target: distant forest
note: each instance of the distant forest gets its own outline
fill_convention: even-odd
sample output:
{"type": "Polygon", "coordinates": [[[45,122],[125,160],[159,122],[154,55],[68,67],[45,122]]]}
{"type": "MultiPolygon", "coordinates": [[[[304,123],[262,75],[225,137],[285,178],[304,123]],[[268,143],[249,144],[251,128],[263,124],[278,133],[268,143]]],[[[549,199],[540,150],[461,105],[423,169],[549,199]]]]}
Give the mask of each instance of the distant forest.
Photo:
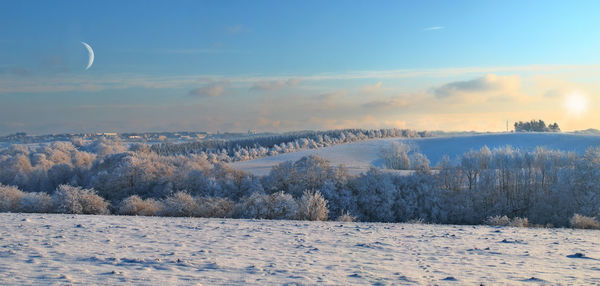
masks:
{"type": "Polygon", "coordinates": [[[532,120],[528,122],[519,121],[514,123],[514,128],[516,132],[561,132],[560,128],[557,123],[553,123],[547,126],[546,127],[546,123],[542,120],[532,120]]]}
{"type": "Polygon", "coordinates": [[[573,225],[573,217],[597,227],[600,214],[600,148],[591,148],[583,155],[539,148],[528,152],[508,147],[491,150],[487,148],[467,152],[455,160],[446,157],[437,166],[431,166],[425,156],[403,145],[391,145],[389,150],[383,150],[381,155],[389,169],[373,169],[358,175],[350,175],[344,166],[332,166],[324,159],[314,156],[305,157],[295,162],[284,162],[272,168],[268,175],[258,176],[233,169],[221,160],[212,161],[204,154],[167,154],[153,151],[149,145],[128,145],[104,139],[93,141],[77,140],[38,146],[14,145],[0,150],[0,211],[141,215],[323,220],[331,219],[388,222],[424,221],[429,223],[476,224],[497,221],[509,223],[562,226],[573,225]]]}

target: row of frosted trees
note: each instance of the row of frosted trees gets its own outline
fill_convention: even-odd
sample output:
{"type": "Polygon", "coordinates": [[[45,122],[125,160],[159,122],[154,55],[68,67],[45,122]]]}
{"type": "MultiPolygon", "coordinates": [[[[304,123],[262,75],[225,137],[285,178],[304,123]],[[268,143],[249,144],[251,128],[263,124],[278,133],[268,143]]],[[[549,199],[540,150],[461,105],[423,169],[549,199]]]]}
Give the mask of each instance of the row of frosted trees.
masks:
{"type": "MultiPolygon", "coordinates": [[[[66,185],[85,190],[87,199],[92,192],[107,202],[106,208],[113,213],[134,214],[235,217],[256,218],[306,218],[299,213],[303,199],[309,193],[323,198],[315,206],[317,213],[328,213],[327,218],[332,219],[348,214],[362,221],[400,222],[419,219],[435,223],[480,224],[490,217],[499,216],[528,218],[533,224],[566,226],[574,213],[592,217],[600,215],[600,149],[592,148],[582,155],[538,148],[528,152],[507,147],[491,150],[485,148],[468,152],[452,160],[446,156],[437,166],[430,167],[425,156],[411,154],[408,159],[415,171],[402,173],[374,168],[361,175],[349,175],[344,166],[332,166],[322,158],[310,156],[295,162],[284,162],[274,167],[268,175],[259,177],[233,169],[222,163],[213,163],[198,155],[160,155],[143,145],[125,146],[107,141],[66,143],[60,142],[45,146],[31,147],[16,145],[0,151],[0,183],[16,187],[24,193],[13,195],[31,203],[35,198],[50,202],[57,201],[55,193],[66,185]]],[[[401,147],[394,154],[406,155],[401,147]]]]}
{"type": "Polygon", "coordinates": [[[405,138],[428,137],[432,135],[425,131],[420,132],[406,129],[374,129],[370,130],[360,129],[344,129],[340,130],[288,132],[283,134],[228,140],[211,140],[195,142],[181,143],[164,143],[151,146],[152,151],[162,155],[179,155],[196,154],[212,162],[231,162],[249,160],[257,158],[285,153],[294,152],[299,150],[320,148],[340,144],[348,143],[370,139],[381,138],[392,138],[401,137],[405,138]]]}

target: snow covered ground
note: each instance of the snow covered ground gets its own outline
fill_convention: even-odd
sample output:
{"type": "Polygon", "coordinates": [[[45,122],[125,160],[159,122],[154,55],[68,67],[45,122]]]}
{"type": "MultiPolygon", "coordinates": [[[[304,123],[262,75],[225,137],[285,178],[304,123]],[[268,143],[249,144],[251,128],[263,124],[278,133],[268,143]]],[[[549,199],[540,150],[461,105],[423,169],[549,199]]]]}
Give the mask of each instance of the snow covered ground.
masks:
{"type": "Polygon", "coordinates": [[[433,166],[437,164],[444,154],[453,159],[471,149],[479,149],[485,145],[491,149],[508,145],[524,150],[532,150],[538,146],[543,146],[549,149],[572,151],[582,154],[590,146],[600,146],[600,135],[584,135],[564,133],[497,133],[490,134],[407,139],[399,138],[375,139],[339,145],[318,149],[311,149],[251,160],[231,163],[232,167],[259,175],[266,175],[273,166],[285,161],[296,161],[304,156],[313,155],[318,155],[330,161],[332,165],[342,164],[348,167],[351,174],[357,174],[368,171],[371,166],[382,167],[384,162],[379,158],[379,152],[395,141],[403,141],[415,146],[419,151],[427,156],[433,166]]]}
{"type": "Polygon", "coordinates": [[[90,284],[117,285],[142,284],[156,285],[195,284],[211,285],[220,284],[335,284],[339,285],[362,284],[449,284],[453,285],[476,284],[580,284],[595,285],[600,283],[600,230],[504,228],[477,226],[281,221],[181,218],[59,215],[55,214],[4,214],[0,215],[0,282],[4,285],[90,284]]]}

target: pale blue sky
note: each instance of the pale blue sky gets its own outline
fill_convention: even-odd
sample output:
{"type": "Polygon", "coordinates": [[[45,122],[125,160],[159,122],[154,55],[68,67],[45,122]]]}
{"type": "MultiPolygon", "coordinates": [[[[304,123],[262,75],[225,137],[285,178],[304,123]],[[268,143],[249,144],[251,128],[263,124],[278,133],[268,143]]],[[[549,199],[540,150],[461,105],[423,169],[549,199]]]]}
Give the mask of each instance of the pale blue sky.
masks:
{"type": "Polygon", "coordinates": [[[22,131],[33,133],[166,130],[221,131],[319,129],[350,127],[397,127],[456,130],[460,129],[497,130],[504,120],[527,120],[531,117],[551,116],[571,129],[593,127],[591,113],[573,115],[562,111],[562,98],[575,91],[585,93],[590,110],[599,89],[596,83],[600,61],[600,4],[596,1],[288,1],[3,1],[0,13],[0,134],[22,131]],[[96,54],[95,64],[86,72],[87,53],[80,41],[89,42],[96,54]],[[470,87],[450,96],[439,96],[448,87],[470,87]]]}

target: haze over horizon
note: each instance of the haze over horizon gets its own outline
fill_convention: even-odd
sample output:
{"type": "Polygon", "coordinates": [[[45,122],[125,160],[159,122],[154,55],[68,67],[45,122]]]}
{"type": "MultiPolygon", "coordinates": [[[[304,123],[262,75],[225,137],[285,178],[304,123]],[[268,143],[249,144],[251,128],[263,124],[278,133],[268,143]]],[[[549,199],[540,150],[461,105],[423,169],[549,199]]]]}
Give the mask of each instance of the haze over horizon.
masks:
{"type": "Polygon", "coordinates": [[[563,131],[600,128],[599,100],[600,82],[600,20],[597,16],[600,6],[596,1],[565,2],[483,1],[420,1],[413,3],[394,1],[251,1],[81,1],[5,1],[0,16],[0,136],[20,131],[35,134],[80,132],[191,131],[287,131],[305,129],[369,128],[401,128],[454,131],[506,131],[506,122],[535,119],[558,123],[563,131]],[[95,53],[95,59],[87,71],[88,52],[81,42],[89,44],[95,53]]]}

